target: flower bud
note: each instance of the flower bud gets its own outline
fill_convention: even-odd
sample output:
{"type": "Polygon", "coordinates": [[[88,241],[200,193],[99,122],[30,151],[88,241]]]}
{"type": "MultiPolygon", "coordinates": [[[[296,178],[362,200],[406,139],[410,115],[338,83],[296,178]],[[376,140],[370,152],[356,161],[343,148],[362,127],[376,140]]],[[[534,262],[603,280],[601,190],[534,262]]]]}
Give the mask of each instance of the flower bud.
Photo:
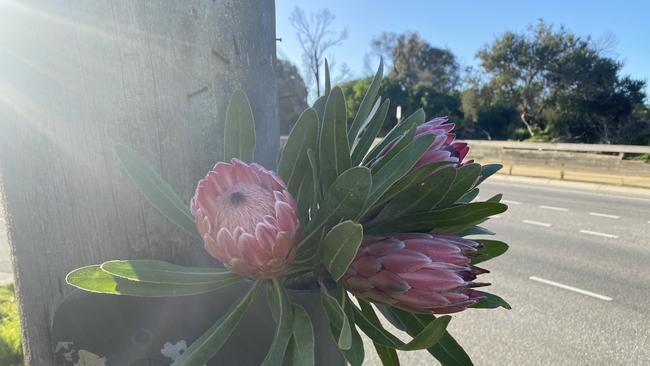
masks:
{"type": "Polygon", "coordinates": [[[408,311],[422,313],[451,313],[460,311],[484,298],[481,293],[471,288],[489,285],[473,282],[479,274],[489,271],[470,265],[469,258],[477,253],[480,243],[454,236],[418,233],[405,233],[386,236],[365,236],[355,259],[350,266],[344,277],[345,286],[357,296],[375,302],[389,305],[408,311]]]}
{"type": "MultiPolygon", "coordinates": [[[[442,161],[447,161],[458,164],[461,164],[463,160],[469,151],[469,146],[463,142],[455,142],[456,135],[450,132],[455,126],[451,123],[447,123],[448,117],[438,117],[424,123],[416,128],[415,139],[419,138],[425,135],[434,135],[435,137],[433,142],[429,148],[420,158],[415,165],[416,168],[427,164],[442,161]]],[[[369,164],[371,167],[380,161],[397,143],[399,139],[395,139],[388,144],[369,164]]]]}
{"type": "Polygon", "coordinates": [[[258,278],[270,278],[282,273],[287,269],[295,255],[295,246],[299,233],[299,225],[295,201],[288,191],[284,182],[274,173],[255,163],[249,165],[234,158],[230,163],[219,162],[198,184],[195,194],[191,202],[191,211],[195,218],[198,231],[203,239],[206,250],[233,272],[249,277],[258,278]]]}

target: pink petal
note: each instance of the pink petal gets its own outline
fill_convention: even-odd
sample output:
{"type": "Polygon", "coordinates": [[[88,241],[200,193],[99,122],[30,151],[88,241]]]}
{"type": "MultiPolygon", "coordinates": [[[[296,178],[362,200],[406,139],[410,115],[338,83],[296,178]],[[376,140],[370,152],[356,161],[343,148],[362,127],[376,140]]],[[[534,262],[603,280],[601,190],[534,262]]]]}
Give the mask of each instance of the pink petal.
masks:
{"type": "Polygon", "coordinates": [[[275,206],[275,211],[276,217],[278,221],[278,226],[280,230],[288,232],[295,232],[296,228],[297,221],[296,214],[292,207],[288,204],[284,202],[280,201],[276,201],[275,206]]]}
{"type": "Polygon", "coordinates": [[[238,243],[241,253],[241,258],[247,262],[252,266],[260,268],[267,263],[269,259],[259,248],[258,242],[254,236],[250,234],[246,233],[239,238],[238,243]]]}
{"type": "Polygon", "coordinates": [[[204,241],[204,246],[207,251],[212,256],[218,260],[223,262],[227,261],[227,256],[224,251],[222,246],[219,245],[212,237],[208,235],[204,235],[203,239],[204,241]]]}
{"type": "Polygon", "coordinates": [[[368,290],[374,288],[373,284],[366,278],[358,276],[351,276],[345,280],[346,285],[355,290],[360,292],[368,290]]]}
{"type": "Polygon", "coordinates": [[[402,292],[407,290],[411,288],[408,283],[399,276],[392,272],[385,270],[383,270],[369,277],[368,280],[373,286],[387,293],[392,294],[396,292],[402,292]]]}
{"type": "Polygon", "coordinates": [[[272,249],[273,257],[276,258],[280,258],[284,259],[287,258],[293,248],[294,244],[293,239],[288,233],[284,232],[278,232],[272,249]]]}
{"type": "Polygon", "coordinates": [[[420,290],[416,289],[412,289],[405,292],[398,293],[392,294],[393,298],[399,301],[411,305],[409,306],[424,307],[429,307],[444,306],[449,305],[449,301],[443,296],[435,292],[425,291],[420,290]]]}
{"type": "Polygon", "coordinates": [[[391,304],[396,302],[396,300],[392,298],[387,294],[381,291],[374,289],[369,289],[371,290],[364,291],[359,293],[359,296],[370,300],[373,301],[386,304],[391,304]]]}
{"type": "Polygon", "coordinates": [[[236,258],[232,258],[228,264],[229,269],[233,272],[244,275],[244,276],[257,277],[259,274],[259,270],[247,262],[243,260],[236,258]]]}
{"type": "Polygon", "coordinates": [[[431,291],[440,291],[453,289],[465,284],[465,281],[453,272],[428,269],[422,269],[417,271],[409,273],[404,273],[400,274],[401,278],[408,282],[410,286],[417,289],[431,291]]]}
{"type": "Polygon", "coordinates": [[[231,233],[227,228],[221,228],[217,234],[216,242],[223,250],[224,257],[222,259],[223,263],[228,263],[233,258],[239,258],[239,254],[240,254],[237,242],[231,233]]]}
{"type": "Polygon", "coordinates": [[[243,183],[259,185],[260,181],[257,174],[246,164],[238,160],[234,159],[233,160],[234,169],[233,167],[233,173],[238,184],[239,183],[243,183]]]}
{"type": "Polygon", "coordinates": [[[352,263],[352,267],[360,274],[364,276],[368,277],[378,272],[382,267],[380,263],[372,256],[365,256],[367,257],[356,258],[352,263]]]}
{"type": "Polygon", "coordinates": [[[363,248],[363,250],[376,257],[386,256],[387,254],[404,248],[405,246],[403,241],[392,238],[382,241],[376,242],[363,248]]]}
{"type": "Polygon", "coordinates": [[[425,255],[421,253],[404,249],[402,250],[391,253],[384,257],[380,258],[381,264],[387,269],[396,273],[404,273],[416,271],[431,263],[430,259],[425,255]]]}

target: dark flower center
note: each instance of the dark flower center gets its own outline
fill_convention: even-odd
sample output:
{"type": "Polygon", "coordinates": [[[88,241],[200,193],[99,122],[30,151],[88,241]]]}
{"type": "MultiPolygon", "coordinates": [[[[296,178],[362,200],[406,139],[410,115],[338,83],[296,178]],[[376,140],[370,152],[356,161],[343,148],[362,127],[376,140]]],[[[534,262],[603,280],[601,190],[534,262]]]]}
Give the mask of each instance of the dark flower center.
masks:
{"type": "Polygon", "coordinates": [[[245,202],[246,201],[246,197],[245,196],[242,192],[238,191],[235,191],[231,193],[229,198],[231,203],[235,205],[237,205],[245,202]]]}

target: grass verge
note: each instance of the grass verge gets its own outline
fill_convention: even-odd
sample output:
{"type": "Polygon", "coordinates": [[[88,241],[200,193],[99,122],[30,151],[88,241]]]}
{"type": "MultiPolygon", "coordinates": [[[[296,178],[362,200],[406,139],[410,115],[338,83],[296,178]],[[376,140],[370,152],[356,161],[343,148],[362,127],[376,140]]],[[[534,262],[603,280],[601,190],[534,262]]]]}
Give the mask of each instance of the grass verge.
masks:
{"type": "Polygon", "coordinates": [[[20,332],[20,321],[13,286],[0,286],[0,365],[13,366],[18,366],[23,365],[23,359],[20,332]]]}

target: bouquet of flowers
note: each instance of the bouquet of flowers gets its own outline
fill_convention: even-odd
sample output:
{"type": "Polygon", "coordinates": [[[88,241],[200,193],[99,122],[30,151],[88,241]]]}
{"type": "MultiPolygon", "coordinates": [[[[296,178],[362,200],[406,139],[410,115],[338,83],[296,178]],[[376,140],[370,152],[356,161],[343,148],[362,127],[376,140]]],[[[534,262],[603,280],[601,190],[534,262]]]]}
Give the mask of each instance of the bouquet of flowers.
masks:
{"type": "Polygon", "coordinates": [[[470,147],[456,140],[446,116],[426,121],[422,109],[415,112],[378,140],[390,103],[377,96],[384,66],[380,66],[354,118],[349,123],[342,89],[331,86],[326,72],[326,93],[299,117],[285,144],[275,172],[254,163],[255,135],[253,115],[246,94],[237,90],[228,105],[224,136],[224,162],[218,162],[198,184],[189,208],[144,160],[127,146],[116,146],[117,154],[126,171],[150,202],[175,224],[203,241],[207,253],[223,263],[225,268],[191,268],[154,260],[116,260],[76,269],[67,276],[67,283],[87,291],[145,297],[184,296],[213,291],[243,280],[252,282],[249,292],[187,349],[172,365],[203,365],[216,354],[245,314],[248,306],[263,288],[267,290],[269,305],[277,328],[263,365],[314,365],[314,333],[309,315],[300,305],[292,303],[286,289],[319,291],[334,341],[350,365],[362,365],[364,352],[359,330],[368,335],[384,365],[399,365],[396,351],[427,350],[444,365],[472,365],[467,354],[445,329],[452,317],[433,315],[459,312],[469,308],[510,308],[501,297],[476,289],[490,284],[475,281],[478,276],[489,271],[475,265],[505,253],[508,247],[501,241],[466,238],[470,236],[494,234],[479,224],[507,209],[498,195],[482,202],[476,201],[480,183],[501,168],[500,164],[482,165],[464,159],[470,147]],[[405,343],[383,327],[375,310],[413,338],[405,343]]]}

